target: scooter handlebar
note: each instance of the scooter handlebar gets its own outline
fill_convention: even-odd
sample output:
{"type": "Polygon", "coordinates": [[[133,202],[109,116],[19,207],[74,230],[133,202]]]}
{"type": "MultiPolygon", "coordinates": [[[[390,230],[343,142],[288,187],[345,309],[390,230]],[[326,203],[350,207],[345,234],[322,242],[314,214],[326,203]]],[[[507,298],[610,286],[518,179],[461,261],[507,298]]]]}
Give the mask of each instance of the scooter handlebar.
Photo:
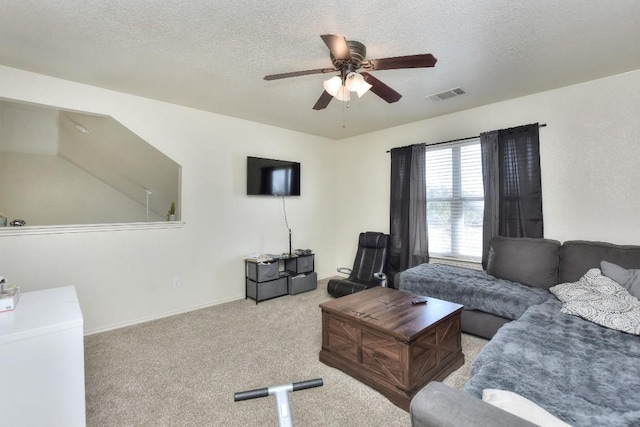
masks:
{"type": "Polygon", "coordinates": [[[265,397],[269,395],[269,391],[268,388],[259,388],[261,389],[249,390],[250,391],[236,392],[234,395],[234,401],[240,401],[252,399],[257,398],[265,397]]]}
{"type": "Polygon", "coordinates": [[[316,379],[308,380],[294,383],[292,384],[293,388],[293,392],[294,391],[302,390],[310,388],[319,387],[323,385],[323,381],[321,377],[316,379]]]}
{"type": "MultiPolygon", "coordinates": [[[[265,397],[269,395],[270,388],[259,388],[261,389],[248,390],[250,391],[236,392],[234,395],[234,401],[240,401],[252,399],[257,398],[265,397]]],[[[293,391],[301,390],[323,386],[323,381],[321,377],[316,379],[308,380],[293,383],[289,385],[282,386],[278,386],[273,388],[274,390],[280,388],[291,386],[293,391]]]]}

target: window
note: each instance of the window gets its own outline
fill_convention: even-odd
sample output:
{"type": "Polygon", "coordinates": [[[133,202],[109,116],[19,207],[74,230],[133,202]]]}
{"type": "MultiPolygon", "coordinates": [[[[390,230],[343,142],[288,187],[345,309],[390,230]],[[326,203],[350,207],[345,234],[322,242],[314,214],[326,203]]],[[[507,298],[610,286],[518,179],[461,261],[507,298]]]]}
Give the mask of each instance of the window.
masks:
{"type": "Polygon", "coordinates": [[[482,256],[482,235],[484,200],[480,143],[479,138],[459,143],[431,148],[427,146],[426,157],[427,212],[429,243],[429,253],[434,257],[456,258],[472,261],[480,261],[482,256]]]}

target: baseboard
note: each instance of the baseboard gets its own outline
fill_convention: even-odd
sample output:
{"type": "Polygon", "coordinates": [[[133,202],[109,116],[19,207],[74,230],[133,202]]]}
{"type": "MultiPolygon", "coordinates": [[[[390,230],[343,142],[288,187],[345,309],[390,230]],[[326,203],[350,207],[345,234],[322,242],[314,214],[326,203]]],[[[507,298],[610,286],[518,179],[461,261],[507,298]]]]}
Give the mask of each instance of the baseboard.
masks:
{"type": "Polygon", "coordinates": [[[240,300],[246,297],[243,295],[238,296],[199,305],[165,312],[158,314],[139,318],[128,321],[122,322],[99,328],[84,331],[84,336],[86,336],[109,331],[125,327],[156,320],[163,318],[186,313],[209,307],[218,305],[229,302],[240,300]]]}
{"type": "MultiPolygon", "coordinates": [[[[84,331],[84,336],[86,336],[109,331],[150,321],[181,314],[221,304],[235,301],[246,298],[243,294],[238,296],[233,297],[204,304],[161,313],[156,315],[146,316],[128,321],[122,322],[99,328],[84,331]]],[[[319,282],[336,276],[330,276],[318,278],[319,282]]]]}

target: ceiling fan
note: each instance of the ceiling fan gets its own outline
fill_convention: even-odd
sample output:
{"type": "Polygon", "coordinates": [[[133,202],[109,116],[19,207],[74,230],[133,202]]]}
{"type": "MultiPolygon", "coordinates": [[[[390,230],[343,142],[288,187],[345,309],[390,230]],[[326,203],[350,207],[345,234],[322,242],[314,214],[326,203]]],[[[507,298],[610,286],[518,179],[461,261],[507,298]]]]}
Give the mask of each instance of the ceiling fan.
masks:
{"type": "Polygon", "coordinates": [[[328,34],[320,36],[329,49],[333,68],[325,68],[269,75],[265,76],[264,80],[273,80],[315,74],[338,72],[341,74],[323,82],[324,91],[312,109],[319,110],[326,108],[333,97],[342,101],[350,101],[350,91],[356,92],[360,96],[370,90],[388,103],[396,102],[403,96],[390,87],[371,75],[369,71],[410,68],[423,68],[435,66],[437,60],[432,54],[423,54],[366,60],[366,46],[360,42],[347,40],[342,36],[328,34]]]}

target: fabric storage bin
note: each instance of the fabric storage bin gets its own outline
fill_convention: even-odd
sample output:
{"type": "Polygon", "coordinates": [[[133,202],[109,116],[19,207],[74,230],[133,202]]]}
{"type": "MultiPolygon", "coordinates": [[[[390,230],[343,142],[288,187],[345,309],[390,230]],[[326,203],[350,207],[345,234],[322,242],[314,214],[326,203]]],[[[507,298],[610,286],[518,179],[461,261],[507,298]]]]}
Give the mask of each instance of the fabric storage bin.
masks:
{"type": "Polygon", "coordinates": [[[308,291],[313,290],[317,288],[317,272],[313,272],[308,274],[302,274],[295,276],[290,277],[288,285],[288,293],[293,295],[299,293],[308,291]]]}
{"type": "Polygon", "coordinates": [[[278,261],[270,263],[246,263],[247,267],[246,277],[247,277],[255,282],[263,282],[271,280],[279,279],[279,272],[278,261]]]}
{"type": "Polygon", "coordinates": [[[283,277],[279,279],[266,282],[256,282],[250,279],[246,279],[246,296],[253,299],[257,302],[287,294],[288,289],[287,285],[288,283],[288,277],[283,277]]]}
{"type": "Polygon", "coordinates": [[[306,273],[314,271],[314,254],[311,255],[302,255],[295,258],[287,259],[285,265],[286,270],[290,271],[297,274],[300,273],[306,273]]]}

